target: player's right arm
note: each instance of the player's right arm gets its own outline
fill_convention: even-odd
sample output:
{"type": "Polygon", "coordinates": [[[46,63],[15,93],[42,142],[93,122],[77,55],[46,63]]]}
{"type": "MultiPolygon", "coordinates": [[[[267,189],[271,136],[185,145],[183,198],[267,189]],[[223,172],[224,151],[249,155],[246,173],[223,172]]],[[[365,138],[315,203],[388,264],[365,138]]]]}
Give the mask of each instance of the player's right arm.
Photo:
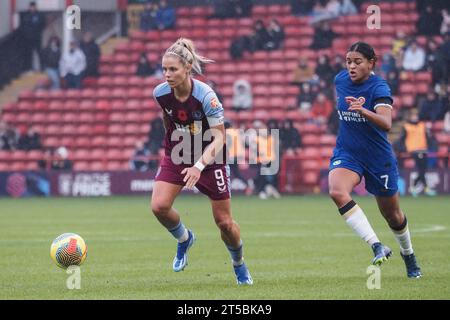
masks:
{"type": "Polygon", "coordinates": [[[161,91],[162,91],[161,88],[163,85],[164,84],[161,84],[154,88],[153,93],[153,98],[156,104],[160,107],[162,111],[163,123],[166,132],[167,132],[170,126],[170,119],[167,115],[163,108],[163,105],[162,107],[157,99],[157,95],[158,97],[161,91]]]}

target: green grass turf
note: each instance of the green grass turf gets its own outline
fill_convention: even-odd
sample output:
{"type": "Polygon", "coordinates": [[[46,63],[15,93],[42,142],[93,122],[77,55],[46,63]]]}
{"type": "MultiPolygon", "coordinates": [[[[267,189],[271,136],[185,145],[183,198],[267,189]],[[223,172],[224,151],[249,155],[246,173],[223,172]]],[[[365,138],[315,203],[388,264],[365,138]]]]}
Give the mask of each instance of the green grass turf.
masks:
{"type": "Polygon", "coordinates": [[[189,253],[189,264],[184,272],[176,273],[170,270],[177,243],[166,230],[162,228],[149,211],[149,197],[140,197],[33,199],[0,199],[0,299],[255,299],[450,299],[450,197],[420,198],[401,198],[401,206],[408,216],[414,247],[424,274],[423,279],[408,279],[394,238],[378,211],[373,197],[355,198],[364,210],[381,240],[394,249],[394,257],[381,267],[381,290],[368,290],[366,284],[369,276],[366,272],[372,258],[372,251],[344,224],[331,200],[323,196],[293,196],[263,201],[256,198],[234,197],[232,203],[234,217],[241,227],[245,257],[255,282],[250,288],[236,286],[228,252],[221,241],[218,230],[214,223],[207,198],[200,196],[179,196],[174,206],[180,211],[184,223],[195,231],[198,240],[189,253]],[[68,290],[65,285],[68,275],[54,264],[49,255],[50,244],[55,237],[65,232],[78,233],[84,238],[89,248],[87,260],[81,268],[81,290],[68,290]]]}

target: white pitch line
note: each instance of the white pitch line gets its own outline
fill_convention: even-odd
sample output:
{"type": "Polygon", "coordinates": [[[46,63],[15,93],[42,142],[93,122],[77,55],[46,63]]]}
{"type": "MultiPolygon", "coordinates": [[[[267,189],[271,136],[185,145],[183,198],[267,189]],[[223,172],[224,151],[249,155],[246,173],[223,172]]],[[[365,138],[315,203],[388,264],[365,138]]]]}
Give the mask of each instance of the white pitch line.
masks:
{"type": "Polygon", "coordinates": [[[411,232],[415,233],[424,233],[435,232],[442,231],[448,229],[444,226],[440,225],[433,225],[427,228],[419,229],[416,230],[416,229],[411,232]]]}
{"type": "MultiPolygon", "coordinates": [[[[422,233],[426,233],[437,232],[447,230],[447,227],[440,225],[431,225],[431,226],[423,228],[416,229],[412,229],[411,232],[413,234],[422,233]]],[[[338,237],[343,237],[350,236],[354,236],[355,234],[351,232],[347,232],[349,233],[335,233],[331,236],[338,237]]],[[[382,231],[381,232],[377,232],[377,234],[386,234],[389,232],[382,231]]]]}

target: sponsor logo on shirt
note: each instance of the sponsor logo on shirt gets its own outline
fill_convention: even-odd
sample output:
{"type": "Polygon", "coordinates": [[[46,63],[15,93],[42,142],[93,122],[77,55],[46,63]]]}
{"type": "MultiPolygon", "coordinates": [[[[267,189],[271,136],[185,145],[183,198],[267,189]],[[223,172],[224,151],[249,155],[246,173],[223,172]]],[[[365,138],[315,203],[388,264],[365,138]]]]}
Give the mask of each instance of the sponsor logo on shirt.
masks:
{"type": "Polygon", "coordinates": [[[219,102],[217,98],[215,97],[211,99],[210,104],[212,107],[213,108],[215,108],[219,106],[219,102]]]}

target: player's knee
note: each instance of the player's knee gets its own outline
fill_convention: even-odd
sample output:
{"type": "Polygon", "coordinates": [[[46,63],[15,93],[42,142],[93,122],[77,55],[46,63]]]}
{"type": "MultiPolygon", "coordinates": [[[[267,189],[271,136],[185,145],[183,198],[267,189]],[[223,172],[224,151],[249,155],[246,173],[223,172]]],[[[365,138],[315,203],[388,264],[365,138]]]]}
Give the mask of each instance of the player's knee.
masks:
{"type": "Polygon", "coordinates": [[[338,203],[345,202],[346,198],[350,197],[349,196],[348,192],[345,191],[340,189],[330,188],[329,192],[329,196],[336,202],[338,203]]]}
{"type": "Polygon", "coordinates": [[[233,228],[233,224],[234,224],[232,219],[222,219],[224,220],[220,220],[216,221],[216,223],[220,230],[225,233],[229,233],[233,228]]]}
{"type": "Polygon", "coordinates": [[[400,209],[393,209],[389,212],[384,214],[386,218],[388,225],[392,228],[397,228],[402,225],[405,221],[405,217],[403,213],[402,213],[400,209]]]}
{"type": "Polygon", "coordinates": [[[160,216],[164,215],[168,213],[170,209],[170,205],[167,204],[163,202],[152,202],[151,205],[151,209],[154,215],[156,216],[160,216]]]}

